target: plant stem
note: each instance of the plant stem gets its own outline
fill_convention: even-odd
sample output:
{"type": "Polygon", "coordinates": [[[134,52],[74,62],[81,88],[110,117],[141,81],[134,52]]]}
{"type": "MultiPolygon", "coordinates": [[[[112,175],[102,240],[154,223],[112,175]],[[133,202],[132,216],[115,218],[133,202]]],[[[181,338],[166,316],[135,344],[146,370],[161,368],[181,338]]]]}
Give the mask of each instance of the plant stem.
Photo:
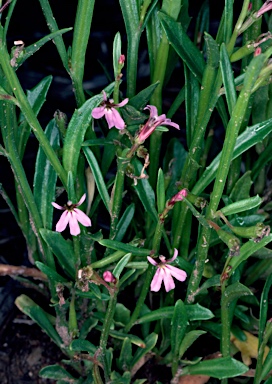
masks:
{"type": "MultiPolygon", "coordinates": [[[[67,176],[65,171],[61,165],[56,154],[54,150],[51,146],[49,141],[45,135],[42,128],[39,123],[26,97],[19,81],[16,75],[14,70],[10,64],[10,58],[3,40],[0,40],[0,64],[14,94],[19,104],[21,110],[29,124],[32,130],[39,142],[41,147],[61,180],[65,188],[67,184],[67,176]]],[[[1,30],[2,33],[2,27],[1,30]]]]}
{"type": "MultiPolygon", "coordinates": [[[[258,56],[253,59],[248,68],[245,77],[244,86],[234,107],[232,115],[227,128],[221,157],[214,185],[213,191],[211,195],[210,203],[207,209],[206,218],[208,220],[212,219],[218,207],[223,192],[230,166],[233,152],[239,131],[243,121],[251,94],[251,91],[254,85],[258,75],[263,65],[265,57],[258,56]]],[[[193,303],[195,295],[200,283],[204,269],[206,257],[208,252],[211,230],[206,227],[202,227],[199,238],[199,242],[197,248],[197,259],[193,273],[191,275],[187,292],[187,303],[193,303]]]]}
{"type": "Polygon", "coordinates": [[[84,94],[83,85],[83,81],[86,51],[89,39],[93,13],[94,4],[95,0],[79,0],[77,10],[74,31],[72,46],[71,61],[71,65],[70,72],[73,84],[76,99],[78,107],[82,106],[86,99],[84,94]]]}
{"type": "MultiPolygon", "coordinates": [[[[149,263],[146,273],[146,275],[139,298],[138,298],[136,306],[131,316],[130,320],[124,329],[124,332],[128,332],[134,324],[138,317],[142,309],[142,307],[146,299],[146,297],[150,289],[150,286],[153,275],[154,267],[150,264],[149,263]]],[[[159,250],[162,234],[163,232],[164,222],[159,220],[158,221],[155,232],[153,242],[152,249],[154,252],[154,254],[157,254],[159,250]]]]}
{"type": "Polygon", "coordinates": [[[124,151],[120,157],[117,158],[117,171],[115,181],[113,188],[112,197],[110,205],[111,209],[111,221],[110,234],[109,238],[114,239],[116,234],[119,217],[122,204],[122,197],[124,188],[124,184],[125,172],[128,165],[131,159],[124,157],[126,150],[124,151]]]}
{"type": "Polygon", "coordinates": [[[119,290],[117,286],[116,285],[115,289],[111,295],[106,313],[102,331],[100,339],[100,345],[101,355],[104,369],[105,379],[107,383],[109,381],[110,371],[108,366],[107,365],[106,356],[105,358],[106,352],[107,342],[109,334],[110,329],[115,311],[116,304],[117,300],[117,295],[119,290]]]}

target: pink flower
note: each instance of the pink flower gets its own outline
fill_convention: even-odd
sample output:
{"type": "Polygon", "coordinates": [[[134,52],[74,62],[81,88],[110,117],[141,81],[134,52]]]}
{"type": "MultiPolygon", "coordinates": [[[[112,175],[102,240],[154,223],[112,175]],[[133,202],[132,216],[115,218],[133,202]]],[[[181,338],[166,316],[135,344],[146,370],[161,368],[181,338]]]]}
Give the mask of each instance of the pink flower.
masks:
{"type": "Polygon", "coordinates": [[[156,107],[151,105],[147,105],[144,109],[149,109],[150,111],[150,116],[147,122],[142,128],[138,134],[136,141],[141,144],[153,133],[157,126],[164,125],[168,125],[172,126],[177,129],[180,129],[178,124],[177,124],[173,122],[168,118],[167,119],[165,114],[158,116],[158,112],[156,107]]]}
{"type": "Polygon", "coordinates": [[[116,281],[116,279],[113,274],[109,271],[105,271],[103,274],[103,277],[104,281],[112,283],[115,283],[116,281]]]}
{"type": "Polygon", "coordinates": [[[59,205],[54,202],[51,203],[54,207],[60,210],[64,210],[56,226],[56,232],[60,232],[64,231],[67,225],[69,224],[70,230],[71,235],[76,236],[80,233],[80,228],[78,222],[85,226],[91,226],[91,221],[89,217],[83,212],[76,208],[83,203],[86,197],[86,193],[81,198],[78,203],[74,204],[70,201],[63,207],[59,205]]]}
{"type": "Polygon", "coordinates": [[[168,206],[172,206],[173,207],[175,203],[181,201],[185,199],[188,194],[188,191],[185,189],[183,189],[181,190],[168,201],[168,206]]]}
{"type": "Polygon", "coordinates": [[[259,17],[265,13],[266,12],[272,9],[272,0],[266,0],[262,7],[257,11],[257,17],[259,17]]]}
{"type": "Polygon", "coordinates": [[[151,291],[159,292],[163,280],[166,292],[168,292],[176,287],[173,278],[174,277],[180,281],[185,281],[187,276],[186,272],[178,268],[174,267],[168,264],[176,259],[178,252],[175,248],[173,258],[166,260],[164,256],[158,256],[161,262],[157,263],[154,259],[148,256],[147,258],[149,262],[153,265],[157,267],[157,270],[155,274],[151,283],[151,291]]]}
{"type": "Polygon", "coordinates": [[[124,99],[121,103],[117,104],[114,104],[113,99],[108,100],[105,91],[101,91],[103,92],[103,99],[104,99],[101,104],[100,107],[94,108],[92,112],[92,117],[96,119],[100,119],[101,117],[105,116],[107,122],[109,127],[109,129],[115,126],[117,129],[121,129],[121,130],[125,128],[125,123],[116,109],[116,108],[121,107],[128,103],[128,98],[124,99]]]}

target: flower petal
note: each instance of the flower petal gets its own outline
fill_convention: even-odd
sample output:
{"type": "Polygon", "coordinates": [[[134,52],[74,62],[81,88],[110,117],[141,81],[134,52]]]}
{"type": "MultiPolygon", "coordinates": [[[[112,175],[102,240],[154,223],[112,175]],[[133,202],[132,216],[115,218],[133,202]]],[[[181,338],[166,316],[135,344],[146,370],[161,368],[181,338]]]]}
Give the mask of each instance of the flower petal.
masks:
{"type": "Polygon", "coordinates": [[[64,231],[69,221],[69,213],[66,209],[62,214],[59,220],[56,225],[56,230],[57,232],[61,232],[64,231]]]}
{"type": "Polygon", "coordinates": [[[156,107],[152,105],[148,105],[143,109],[148,109],[150,112],[150,118],[157,117],[158,117],[158,112],[156,107]]]}
{"type": "Polygon", "coordinates": [[[158,267],[156,272],[152,280],[151,285],[151,291],[158,292],[160,290],[164,274],[161,268],[159,267],[158,267]]]}
{"type": "Polygon", "coordinates": [[[152,265],[157,266],[158,264],[152,257],[148,256],[147,257],[148,260],[152,265]]]}
{"type": "Polygon", "coordinates": [[[165,268],[164,271],[164,275],[163,280],[166,292],[168,292],[173,289],[175,288],[175,284],[173,279],[169,270],[165,268]]]}
{"type": "Polygon", "coordinates": [[[125,127],[125,123],[120,114],[117,110],[113,108],[111,111],[112,111],[112,120],[114,124],[114,126],[118,129],[124,129],[125,127]]]}
{"type": "Polygon", "coordinates": [[[122,107],[128,103],[129,99],[128,98],[124,99],[121,103],[117,104],[114,105],[117,107],[122,107]]]}
{"type": "Polygon", "coordinates": [[[110,129],[115,126],[114,115],[113,117],[112,109],[110,108],[106,108],[105,111],[105,117],[108,124],[109,129],[110,129]]]}
{"type": "Polygon", "coordinates": [[[107,95],[105,91],[103,90],[102,89],[103,99],[105,101],[107,101],[107,95]]]}
{"type": "Polygon", "coordinates": [[[65,208],[61,206],[54,202],[50,203],[56,208],[60,210],[65,210],[65,208]]]}
{"type": "Polygon", "coordinates": [[[98,107],[93,109],[91,114],[93,118],[98,119],[104,116],[106,112],[106,110],[105,106],[101,106],[103,107],[98,107]]]}
{"type": "Polygon", "coordinates": [[[87,226],[91,226],[91,221],[89,217],[82,211],[80,209],[74,208],[73,212],[76,219],[78,221],[83,225],[87,227],[87,226]]]}
{"type": "Polygon", "coordinates": [[[76,236],[80,233],[80,228],[78,222],[76,213],[73,210],[72,212],[68,212],[70,213],[69,217],[69,221],[70,233],[71,235],[76,236]]]}
{"type": "Polygon", "coordinates": [[[175,267],[167,264],[165,267],[169,272],[172,276],[174,276],[177,280],[181,281],[185,281],[187,275],[185,271],[175,267]]]}
{"type": "Polygon", "coordinates": [[[173,257],[165,261],[168,263],[172,262],[173,261],[177,258],[178,254],[178,251],[175,247],[173,257]]]}
{"type": "Polygon", "coordinates": [[[164,121],[160,122],[160,125],[168,125],[172,126],[177,129],[180,130],[180,129],[179,125],[173,122],[172,123],[170,119],[165,119],[164,121]]]}
{"type": "Polygon", "coordinates": [[[86,198],[86,194],[84,193],[82,197],[80,199],[76,205],[77,207],[81,205],[85,200],[86,198]]]}

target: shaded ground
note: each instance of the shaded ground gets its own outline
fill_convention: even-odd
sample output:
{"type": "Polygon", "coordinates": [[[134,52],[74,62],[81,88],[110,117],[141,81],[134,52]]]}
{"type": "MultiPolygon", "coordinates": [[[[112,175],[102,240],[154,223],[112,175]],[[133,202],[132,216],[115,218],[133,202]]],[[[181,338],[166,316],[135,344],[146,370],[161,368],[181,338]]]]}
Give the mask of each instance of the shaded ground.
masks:
{"type": "Polygon", "coordinates": [[[53,364],[60,361],[63,356],[58,348],[40,328],[28,318],[15,310],[14,313],[14,318],[10,321],[2,335],[0,346],[0,384],[17,384],[34,383],[52,384],[56,381],[43,379],[39,378],[39,371],[45,366],[53,364]]]}

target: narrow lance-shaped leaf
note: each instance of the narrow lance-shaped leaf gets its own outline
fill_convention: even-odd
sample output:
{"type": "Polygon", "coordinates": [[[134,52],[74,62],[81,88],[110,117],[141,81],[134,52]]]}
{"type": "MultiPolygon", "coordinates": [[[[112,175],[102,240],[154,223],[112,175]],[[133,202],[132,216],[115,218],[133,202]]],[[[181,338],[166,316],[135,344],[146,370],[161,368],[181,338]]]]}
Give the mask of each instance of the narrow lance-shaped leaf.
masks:
{"type": "MultiPolygon", "coordinates": [[[[232,160],[233,160],[265,138],[272,130],[272,119],[269,119],[264,122],[255,125],[247,128],[244,132],[239,135],[236,142],[232,156],[232,160]]],[[[192,189],[192,193],[196,194],[200,194],[214,179],[218,168],[220,159],[222,152],[220,152],[206,169],[201,177],[192,189]]]]}
{"type": "MultiPolygon", "coordinates": [[[[77,166],[79,157],[80,150],[83,142],[86,131],[92,120],[91,111],[101,103],[104,95],[100,94],[93,97],[88,100],[78,109],[76,109],[68,125],[64,144],[63,149],[63,164],[64,168],[67,172],[70,171],[72,172],[74,179],[76,179],[77,166]]],[[[104,89],[104,90],[108,96],[112,91],[114,86],[114,82],[104,89]]]]}
{"type": "MultiPolygon", "coordinates": [[[[39,150],[37,156],[35,168],[34,183],[34,197],[42,218],[44,228],[48,229],[52,228],[53,207],[51,202],[55,200],[55,189],[56,185],[57,175],[51,164],[44,153],[41,147],[39,150]]],[[[45,133],[49,140],[51,146],[56,150],[59,146],[59,132],[54,120],[51,120],[46,129],[45,133]]]]}
{"type": "Polygon", "coordinates": [[[103,201],[105,206],[108,211],[110,211],[110,199],[107,188],[105,184],[104,179],[97,161],[93,153],[89,148],[85,147],[83,147],[83,151],[90,167],[95,180],[96,186],[98,190],[100,196],[103,201]]]}

